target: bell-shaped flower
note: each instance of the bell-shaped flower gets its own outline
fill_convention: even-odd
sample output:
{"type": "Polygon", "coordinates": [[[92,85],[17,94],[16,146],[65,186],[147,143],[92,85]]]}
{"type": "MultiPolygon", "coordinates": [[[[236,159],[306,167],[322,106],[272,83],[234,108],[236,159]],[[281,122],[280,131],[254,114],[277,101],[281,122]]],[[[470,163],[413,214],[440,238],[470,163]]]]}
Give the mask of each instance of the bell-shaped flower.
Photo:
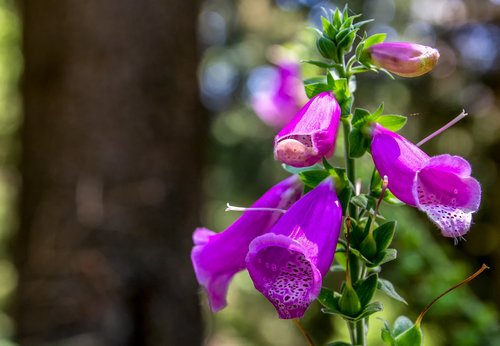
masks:
{"type": "Polygon", "coordinates": [[[440,56],[438,50],[428,46],[407,42],[389,42],[376,44],[367,48],[368,55],[372,63],[389,71],[403,77],[416,77],[424,74],[432,70],[437,63],[440,56]]]}
{"type": "Polygon", "coordinates": [[[322,279],[327,273],[331,265],[339,236],[342,219],[342,210],[336,194],[332,179],[327,179],[295,203],[275,225],[270,232],[256,238],[250,243],[247,259],[247,268],[256,288],[275,306],[280,318],[286,319],[302,317],[308,307],[317,297],[321,289],[322,279]]]}
{"type": "Polygon", "coordinates": [[[335,142],[341,114],[340,106],[331,92],[322,92],[312,98],[276,136],[274,142],[274,153],[277,160],[294,167],[305,167],[313,165],[321,161],[323,156],[329,156],[333,153],[335,146],[335,142]]]}
{"type": "Polygon", "coordinates": [[[300,198],[303,187],[297,176],[292,176],[279,183],[270,189],[258,200],[237,220],[223,232],[216,233],[204,228],[197,228],[193,235],[194,246],[190,255],[198,282],[207,290],[211,310],[215,312],[220,310],[226,306],[226,295],[229,283],[234,275],[245,268],[245,259],[248,252],[249,243],[255,238],[269,231],[283,213],[279,209],[286,209],[300,198]]]}
{"type": "MultiPolygon", "coordinates": [[[[307,100],[300,75],[300,67],[299,63],[290,59],[282,59],[277,64],[276,68],[273,72],[273,76],[266,75],[265,83],[253,83],[258,84],[255,88],[251,90],[251,105],[257,115],[263,122],[272,127],[279,128],[287,124],[305,103],[307,100]]],[[[256,78],[257,73],[253,73],[250,78],[251,81],[256,78]]]]}
{"type": "Polygon", "coordinates": [[[403,137],[377,124],[373,128],[373,136],[371,146],[371,152],[375,166],[381,176],[388,176],[388,187],[395,196],[404,202],[420,209],[439,227],[443,235],[447,237],[459,238],[469,231],[472,219],[472,214],[478,210],[481,198],[481,188],[479,182],[471,176],[471,167],[466,160],[458,156],[452,156],[447,154],[430,157],[415,145],[403,137]]]}

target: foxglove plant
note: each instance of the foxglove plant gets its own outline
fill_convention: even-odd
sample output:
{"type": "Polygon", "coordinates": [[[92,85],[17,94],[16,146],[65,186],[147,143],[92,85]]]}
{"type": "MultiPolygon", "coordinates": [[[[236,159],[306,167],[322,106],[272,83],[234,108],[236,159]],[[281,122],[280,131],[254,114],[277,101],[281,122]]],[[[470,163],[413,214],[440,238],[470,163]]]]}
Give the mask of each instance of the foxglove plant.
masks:
{"type": "MultiPolygon", "coordinates": [[[[430,157],[416,145],[396,132],[406,124],[406,117],[398,115],[383,115],[383,105],[373,112],[360,108],[353,108],[356,75],[365,72],[393,73],[405,77],[415,77],[429,72],[437,62],[440,54],[435,49],[412,43],[383,43],[386,34],[364,35],[356,42],[360,28],[368,21],[356,22],[357,15],[349,16],[347,7],[342,11],[336,10],[322,19],[323,28],[316,42],[319,53],[327,60],[310,60],[305,62],[323,69],[326,75],[305,80],[305,91],[310,100],[276,136],[274,142],[274,157],[282,163],[285,170],[295,175],[272,188],[237,221],[221,234],[215,234],[202,228],[195,231],[192,259],[198,281],[207,289],[212,311],[223,309],[228,284],[235,273],[246,268],[255,286],[275,307],[280,318],[293,319],[312,346],[312,339],[298,322],[313,301],[318,299],[324,314],[339,316],[345,320],[349,331],[350,343],[335,342],[330,345],[365,345],[369,317],[383,309],[381,302],[371,302],[375,292],[379,290],[397,300],[405,302],[390,282],[377,277],[384,263],[397,259],[397,251],[390,247],[397,225],[380,215],[379,208],[384,201],[400,201],[425,212],[446,237],[461,238],[470,230],[473,213],[478,210],[481,198],[481,187],[477,180],[471,177],[471,167],[464,158],[447,154],[430,157]],[[332,264],[335,252],[345,254],[345,279],[337,292],[321,285],[332,264]],[[375,165],[369,186],[361,185],[355,171],[355,159],[370,151],[375,165]],[[337,129],[341,122],[344,134],[345,167],[333,167],[328,160],[335,148],[337,129]],[[299,199],[298,177],[304,185],[305,195],[299,199]]],[[[414,323],[406,317],[398,318],[392,330],[386,322],[380,336],[390,346],[420,346],[424,340],[420,326],[424,314],[437,299],[422,312],[414,323]]],[[[429,139],[445,130],[466,114],[464,113],[423,141],[429,139]]],[[[469,281],[487,268],[484,264],[482,269],[447,292],[469,281]]]]}

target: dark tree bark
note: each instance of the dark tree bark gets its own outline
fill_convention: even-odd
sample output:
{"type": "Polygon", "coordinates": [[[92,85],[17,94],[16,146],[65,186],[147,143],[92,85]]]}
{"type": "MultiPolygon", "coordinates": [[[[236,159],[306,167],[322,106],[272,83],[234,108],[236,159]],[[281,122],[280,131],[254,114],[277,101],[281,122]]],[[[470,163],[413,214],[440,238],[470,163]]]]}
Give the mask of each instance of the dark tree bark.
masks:
{"type": "Polygon", "coordinates": [[[63,344],[68,345],[195,345],[200,343],[201,332],[196,285],[190,263],[191,233],[198,222],[201,181],[200,157],[203,129],[202,114],[197,95],[196,69],[197,65],[196,38],[197,1],[171,0],[44,0],[23,2],[25,74],[22,87],[25,119],[22,135],[23,142],[21,212],[18,261],[20,276],[16,315],[18,341],[23,345],[63,344]]]}

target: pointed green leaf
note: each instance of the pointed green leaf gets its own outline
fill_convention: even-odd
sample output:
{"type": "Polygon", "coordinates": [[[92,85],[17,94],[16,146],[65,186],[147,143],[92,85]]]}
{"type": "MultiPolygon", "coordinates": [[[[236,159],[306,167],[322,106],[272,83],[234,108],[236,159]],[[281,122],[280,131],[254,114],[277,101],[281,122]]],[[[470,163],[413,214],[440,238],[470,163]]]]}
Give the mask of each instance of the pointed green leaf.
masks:
{"type": "Polygon", "coordinates": [[[358,320],[362,319],[366,317],[375,313],[383,310],[383,306],[382,303],[378,302],[373,302],[375,303],[368,304],[363,310],[356,318],[358,320]]]}
{"type": "Polygon", "coordinates": [[[286,171],[293,174],[298,174],[302,172],[321,169],[323,168],[321,165],[317,164],[307,167],[295,167],[284,164],[282,164],[282,168],[286,171]]]}
{"type": "Polygon", "coordinates": [[[398,294],[395,289],[393,285],[390,281],[380,278],[379,277],[377,288],[381,291],[388,295],[390,297],[407,305],[409,305],[408,304],[405,299],[398,294]]]}
{"type": "Polygon", "coordinates": [[[392,334],[395,336],[397,336],[408,330],[414,326],[413,322],[407,317],[402,315],[398,317],[394,323],[392,334]]]}
{"type": "Polygon", "coordinates": [[[370,139],[366,138],[360,129],[354,128],[349,135],[349,158],[358,158],[364,155],[370,144],[370,139]]]}
{"type": "Polygon", "coordinates": [[[390,221],[383,224],[377,228],[373,231],[375,241],[377,245],[377,251],[381,251],[387,249],[392,241],[395,231],[397,225],[396,221],[390,221]]]}
{"type": "Polygon", "coordinates": [[[328,171],[322,169],[320,170],[311,170],[300,172],[299,175],[300,178],[304,184],[312,189],[313,188],[314,188],[320,183],[327,177],[330,175],[328,171]]]}
{"type": "Polygon", "coordinates": [[[302,60],[301,63],[305,63],[309,64],[322,68],[332,68],[339,67],[342,65],[338,64],[333,64],[321,61],[313,60],[302,60]]]}
{"type": "Polygon", "coordinates": [[[366,123],[373,120],[372,114],[367,110],[365,109],[360,108],[356,108],[354,112],[352,122],[352,126],[358,129],[360,129],[364,127],[366,123]]]}
{"type": "Polygon", "coordinates": [[[377,288],[378,274],[372,274],[365,279],[360,282],[355,288],[357,294],[359,298],[360,302],[363,307],[367,305],[371,300],[377,288]]]}
{"type": "Polygon", "coordinates": [[[383,115],[376,118],[376,122],[383,126],[384,127],[392,131],[397,131],[404,127],[407,121],[407,117],[400,115],[383,115]]]}
{"type": "Polygon", "coordinates": [[[398,335],[395,339],[396,343],[396,346],[421,346],[423,343],[423,335],[421,330],[419,326],[413,325],[411,328],[398,335]]]}
{"type": "Polygon", "coordinates": [[[317,299],[325,308],[332,309],[338,309],[338,294],[336,298],[333,291],[328,288],[324,287],[322,287],[317,299]]]}
{"type": "Polygon", "coordinates": [[[379,117],[382,113],[384,109],[384,103],[382,102],[377,109],[373,114],[374,117],[379,117]]]}
{"type": "Polygon", "coordinates": [[[365,48],[368,48],[374,45],[379,43],[384,42],[385,38],[386,38],[387,34],[383,33],[380,33],[369,36],[365,41],[364,44],[365,48]]]}
{"type": "Polygon", "coordinates": [[[336,59],[337,57],[337,48],[333,42],[328,37],[322,36],[316,40],[316,42],[317,48],[322,56],[329,59],[336,59]]]}
{"type": "Polygon", "coordinates": [[[367,264],[368,267],[374,267],[388,262],[393,260],[397,258],[397,250],[395,249],[390,248],[380,252],[374,260],[367,264]]]}
{"type": "Polygon", "coordinates": [[[316,84],[309,84],[304,86],[305,90],[305,92],[308,98],[312,98],[317,95],[323,92],[331,90],[330,89],[330,87],[326,84],[318,83],[316,84]]]}

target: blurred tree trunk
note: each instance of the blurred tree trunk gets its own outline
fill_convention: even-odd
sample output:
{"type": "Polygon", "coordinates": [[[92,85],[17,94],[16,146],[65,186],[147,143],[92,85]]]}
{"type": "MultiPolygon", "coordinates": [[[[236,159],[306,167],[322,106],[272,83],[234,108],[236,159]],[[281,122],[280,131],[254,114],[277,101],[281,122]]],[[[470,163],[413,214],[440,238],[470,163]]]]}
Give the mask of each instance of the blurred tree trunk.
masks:
{"type": "Polygon", "coordinates": [[[21,225],[18,245],[19,291],[16,307],[17,339],[23,345],[153,345],[195,345],[200,343],[201,331],[196,285],[190,263],[191,233],[198,222],[200,194],[200,173],[203,121],[197,94],[196,70],[197,66],[196,39],[197,2],[180,0],[82,0],[23,1],[25,74],[23,84],[25,120],[22,132],[23,158],[22,164],[21,225]]]}

